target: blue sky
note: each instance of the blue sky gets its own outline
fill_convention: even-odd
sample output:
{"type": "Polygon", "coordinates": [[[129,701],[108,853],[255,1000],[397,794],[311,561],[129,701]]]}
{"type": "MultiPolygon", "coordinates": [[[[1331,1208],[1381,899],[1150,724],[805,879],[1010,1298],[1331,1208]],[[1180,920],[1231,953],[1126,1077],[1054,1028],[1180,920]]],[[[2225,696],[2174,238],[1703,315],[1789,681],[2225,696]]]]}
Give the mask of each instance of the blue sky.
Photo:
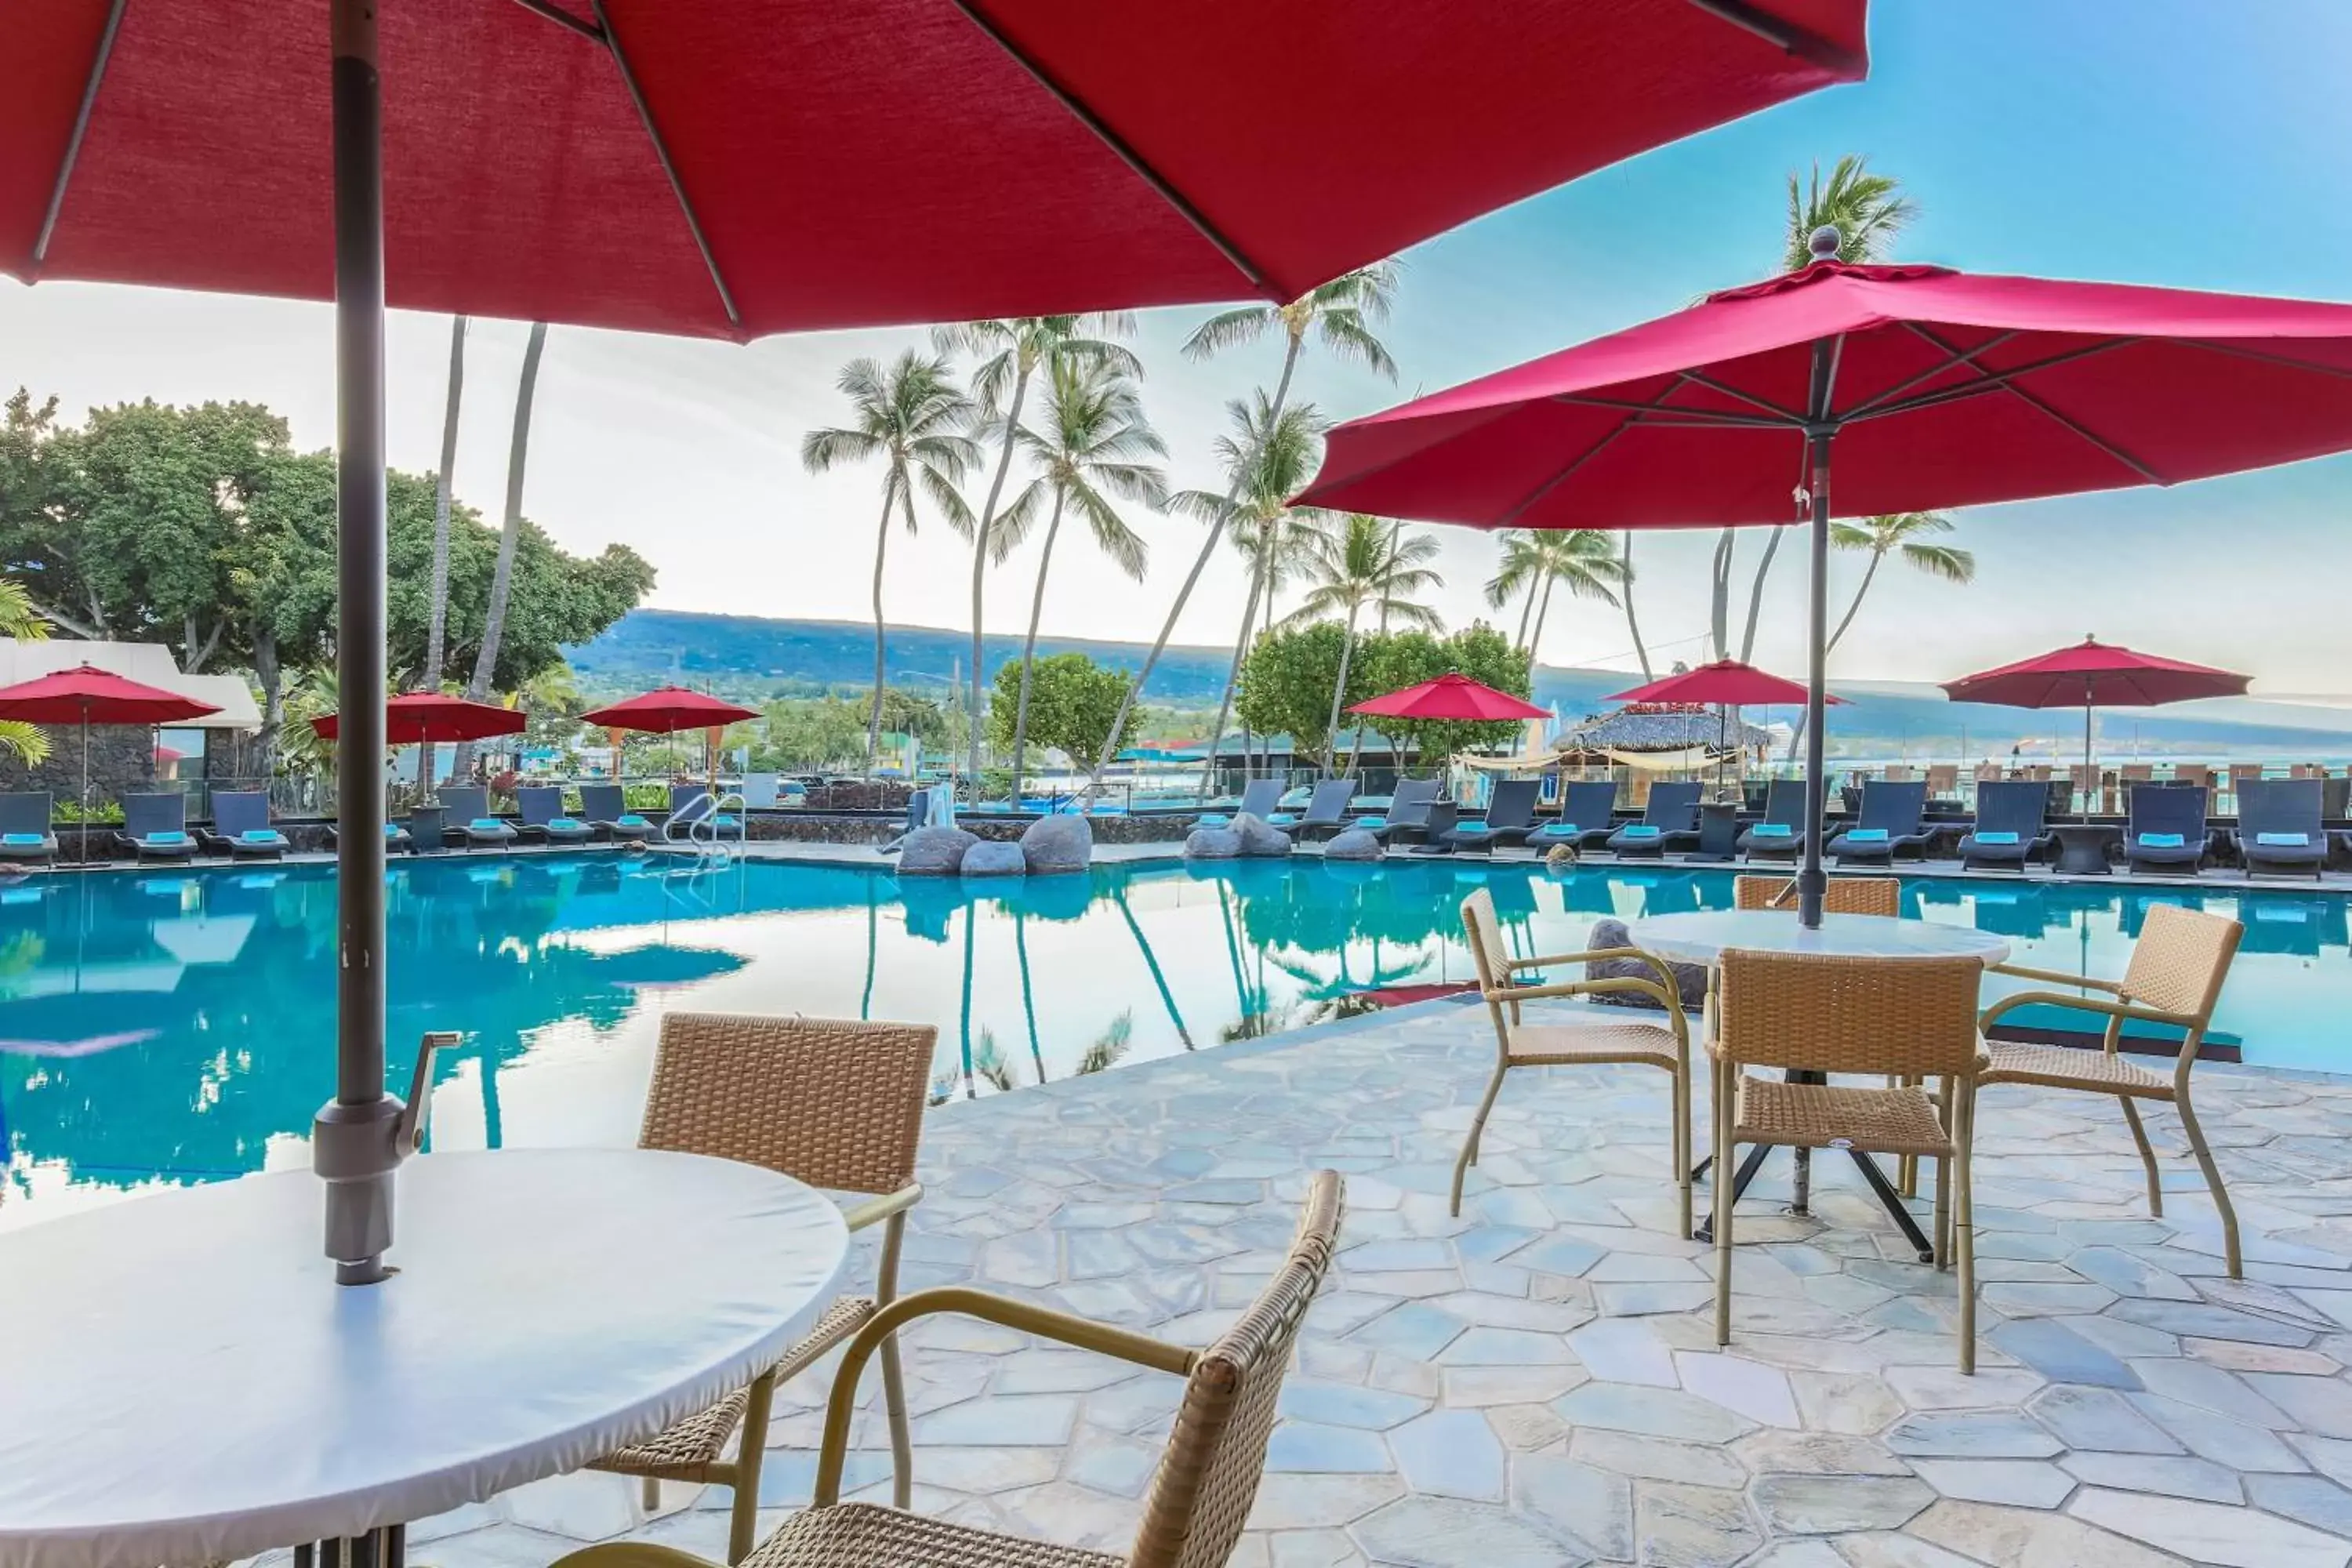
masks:
{"type": "MultiPolygon", "coordinates": [[[[2352,3],[2343,0],[1877,0],[1872,23],[1873,77],[1652,153],[1416,247],[1388,339],[1402,373],[1397,386],[1310,357],[1300,389],[1334,417],[1354,416],[1659,313],[1778,265],[1788,173],[1857,152],[1899,180],[1922,211],[1896,254],[1963,267],[2338,299],[2352,298],[2352,3]]],[[[892,352],[919,334],[866,332],[772,341],[750,349],[557,329],[542,373],[527,505],[567,545],[626,541],[656,561],[666,607],[856,618],[866,616],[874,511],[872,475],[807,478],[795,458],[802,432],[838,416],[832,374],[853,353],[892,352]]],[[[1956,539],[1979,553],[1979,582],[1965,590],[1885,571],[1832,668],[1849,679],[1944,679],[2095,632],[2104,637],[2251,671],[2270,693],[2352,691],[2340,669],[2343,584],[2352,576],[2352,458],[2179,488],[1966,510],[1956,539]]],[[[134,397],[258,397],[289,415],[304,444],[326,445],[332,432],[330,318],[319,307],[60,284],[30,290],[0,280],[0,380],[58,393],[70,408],[134,397]]],[[[1147,406],[1170,440],[1174,482],[1207,486],[1222,405],[1277,368],[1275,344],[1192,365],[1174,351],[1202,311],[1161,311],[1143,320],[1147,406]]],[[[1150,518],[1154,569],[1137,587],[1076,550],[1057,552],[1045,623],[1064,634],[1149,637],[1191,559],[1197,525],[1150,518]]],[[[458,478],[469,500],[496,510],[522,327],[487,321],[475,333],[458,478]]],[[[1661,658],[1700,657],[1711,534],[1646,535],[1638,595],[1643,629],[1661,658]]],[[[402,315],[391,329],[394,460],[421,470],[437,449],[446,321],[402,315]]],[[[955,626],[966,616],[968,562],[942,527],[893,539],[892,618],[955,626]]],[[[1548,662],[1631,665],[1622,616],[1602,605],[1555,603],[1541,652],[1548,662]]],[[[1484,535],[1443,529],[1447,622],[1477,615],[1494,546],[1484,535]]],[[[1802,599],[1793,560],[1785,558],[1769,590],[1759,662],[1796,668],[1802,599]]],[[[1187,642],[1231,640],[1242,582],[1235,563],[1219,561],[1178,633],[1187,642]]],[[[1025,554],[992,578],[991,628],[1022,625],[1034,561],[1025,554]]],[[[1841,560],[1832,580],[1836,609],[1860,570],[1841,560]]],[[[1762,535],[1741,539],[1742,586],[1762,535]]]]}

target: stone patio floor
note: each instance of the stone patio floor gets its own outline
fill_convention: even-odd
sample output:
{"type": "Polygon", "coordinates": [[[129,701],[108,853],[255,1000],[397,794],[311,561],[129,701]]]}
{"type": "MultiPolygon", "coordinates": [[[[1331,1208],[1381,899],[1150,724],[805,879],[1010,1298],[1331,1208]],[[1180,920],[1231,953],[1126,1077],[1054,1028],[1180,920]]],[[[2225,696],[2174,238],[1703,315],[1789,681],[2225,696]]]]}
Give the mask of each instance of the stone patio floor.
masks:
{"type": "MultiPolygon", "coordinates": [[[[2138,1162],[2114,1102],[2013,1088],[1985,1095],[1979,1135],[1979,1373],[1956,1372],[1953,1278],[1916,1262],[1843,1160],[1817,1160],[1812,1216],[1786,1215],[1788,1157],[1777,1156],[1740,1212],[1731,1347],[1712,1343],[1712,1251],[1674,1233],[1663,1074],[1633,1068],[1520,1073],[1506,1089],[1460,1219],[1445,1213],[1450,1164],[1492,1056],[1483,1009],[1441,1003],[939,1109],[929,1121],[906,1284],[972,1283],[1196,1344],[1218,1332],[1261,1284],[1287,1238],[1307,1170],[1329,1165],[1349,1175],[1344,1251],[1307,1320],[1251,1529],[1234,1560],[1247,1568],[1316,1568],[1349,1563],[1508,1568],[1606,1563],[1804,1568],[2128,1568],[2182,1561],[2253,1568],[2346,1568],[2352,1546],[2352,1080],[2200,1066],[2199,1102],[2246,1227],[2246,1279],[2226,1278],[2211,1206],[2168,1109],[2150,1117],[2165,1170],[2168,1217],[2147,1216],[2138,1162]]],[[[943,1317],[909,1340],[918,1509],[979,1524],[1123,1552],[1179,1390],[1176,1380],[943,1317]]],[[[626,1480],[563,1477],[415,1529],[411,1560],[452,1568],[544,1563],[587,1540],[626,1534],[720,1555],[726,1494],[671,1486],[649,1520],[626,1480]]],[[[811,1375],[781,1394],[762,1489],[771,1525],[808,1497],[824,1379],[811,1375]]],[[[850,1476],[887,1500],[879,1412],[867,1409],[850,1476]]]]}

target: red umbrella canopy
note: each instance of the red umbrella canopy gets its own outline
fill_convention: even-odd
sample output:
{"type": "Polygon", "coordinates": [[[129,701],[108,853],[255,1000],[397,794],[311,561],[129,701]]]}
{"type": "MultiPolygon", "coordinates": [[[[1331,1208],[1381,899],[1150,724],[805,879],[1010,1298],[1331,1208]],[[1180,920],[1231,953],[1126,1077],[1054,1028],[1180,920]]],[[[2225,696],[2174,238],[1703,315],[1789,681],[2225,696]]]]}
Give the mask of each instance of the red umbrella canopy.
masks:
{"type": "Polygon", "coordinates": [[[581,716],[583,724],[658,733],[715,728],[760,716],[758,711],[687,689],[674,686],[657,689],[581,716]]]}
{"type": "Polygon", "coordinates": [[[2352,307],[2119,285],[1964,274],[1939,267],[1851,265],[1828,260],[1768,281],[1716,294],[1686,310],[1338,427],[1319,477],[1300,500],[1318,506],[1487,527],[1577,528],[1786,523],[1795,518],[1790,488],[1804,483],[1805,426],[1818,344],[1830,372],[1824,424],[1835,431],[1833,501],[1838,516],[1873,515],[2198,479],[2352,449],[2352,307]]]}
{"type": "MultiPolygon", "coordinates": [[[[1611,701],[1712,704],[1727,706],[1802,704],[1807,700],[1807,688],[1803,683],[1788,680],[1736,659],[1722,659],[1661,679],[1604,699],[1611,701]]],[[[1839,703],[1843,700],[1827,695],[1825,702],[1839,703]]]]}
{"type": "Polygon", "coordinates": [[[2067,708],[2109,706],[2154,706],[2191,700],[2244,694],[2250,677],[2143,653],[2086,637],[2083,643],[1941,684],[1952,700],[2027,708],[2067,708]]]}
{"type": "MultiPolygon", "coordinates": [[[[1494,7],[1422,0],[1266,6],[1258,0],[860,0],[779,5],[769,0],[469,0],[381,8],[386,266],[392,307],[721,336],[1260,297],[1280,300],[1487,211],[1655,146],[1866,71],[1865,0],[1643,0],[1494,7]]],[[[87,279],[326,300],[331,295],[328,12],[317,0],[17,0],[0,64],[0,269],[20,279],[87,279]]]]}
{"type": "Polygon", "coordinates": [[[219,712],[219,708],[86,664],[0,689],[0,719],[36,723],[68,725],[163,725],[219,712]]]}
{"type": "Polygon", "coordinates": [[[1496,721],[1549,717],[1549,710],[1457,673],[1452,673],[1354,705],[1349,711],[1359,714],[1432,721],[1496,721]]]}
{"type": "MultiPolygon", "coordinates": [[[[415,692],[392,697],[386,703],[386,743],[392,745],[476,741],[524,731],[528,716],[519,710],[433,692],[415,692]]],[[[336,715],[330,714],[312,720],[313,728],[322,739],[337,739],[339,727],[336,715]]]]}

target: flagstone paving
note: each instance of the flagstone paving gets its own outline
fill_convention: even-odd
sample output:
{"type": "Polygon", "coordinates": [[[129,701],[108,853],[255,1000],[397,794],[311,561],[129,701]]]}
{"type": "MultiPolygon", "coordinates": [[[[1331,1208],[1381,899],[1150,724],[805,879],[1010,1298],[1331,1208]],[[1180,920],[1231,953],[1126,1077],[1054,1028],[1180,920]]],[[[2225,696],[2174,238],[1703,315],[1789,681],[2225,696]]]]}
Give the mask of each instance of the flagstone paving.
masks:
{"type": "MultiPolygon", "coordinates": [[[[2212,1210],[2168,1110],[2152,1114],[2169,1213],[2147,1215],[2140,1166],[2113,1103],[2019,1088],[1988,1092],[1980,1107],[1977,1168],[1983,1342],[1976,1377],[1956,1371],[1953,1278],[1919,1264],[1839,1161],[1817,1163],[1812,1215],[1789,1215],[1784,1155],[1740,1210],[1731,1346],[1712,1342],[1712,1251],[1675,1235],[1661,1075],[1636,1068],[1516,1076],[1494,1116],[1461,1218],[1445,1212],[1450,1164],[1491,1057],[1482,1012],[1442,1004],[937,1110],[929,1127],[906,1285],[973,1284],[1189,1342],[1203,1342],[1235,1317],[1281,1255],[1307,1171],[1328,1165],[1349,1177],[1344,1250],[1306,1326],[1252,1527],[1235,1560],[1247,1568],[1312,1568],[1366,1562],[1447,1568],[1572,1568],[1596,1561],[1687,1568],[2128,1568],[2182,1562],[2259,1568],[2347,1568],[2352,1546],[2352,1080],[2199,1068],[2199,1103],[2246,1227],[2246,1279],[2227,1279],[2212,1210]]],[[[908,1345],[919,1510],[1115,1552],[1127,1547],[1178,1392],[1174,1380],[945,1317],[924,1322],[908,1345]]],[[[415,1530],[415,1560],[446,1568],[509,1568],[621,1533],[719,1555],[726,1494],[672,1486],[648,1521],[630,1482],[585,1475],[548,1483],[415,1530]]],[[[810,1375],[780,1394],[762,1493],[770,1525],[807,1498],[825,1376],[810,1375]]],[[[887,1454],[870,1390],[850,1483],[887,1498],[887,1454]]]]}

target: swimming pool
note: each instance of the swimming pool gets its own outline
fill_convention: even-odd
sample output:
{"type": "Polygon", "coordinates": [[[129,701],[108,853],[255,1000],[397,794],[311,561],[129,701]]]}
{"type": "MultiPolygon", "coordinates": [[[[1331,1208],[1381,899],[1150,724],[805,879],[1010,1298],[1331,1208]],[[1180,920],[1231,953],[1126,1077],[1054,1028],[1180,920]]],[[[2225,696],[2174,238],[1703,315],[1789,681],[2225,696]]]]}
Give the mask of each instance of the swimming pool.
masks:
{"type": "MultiPolygon", "coordinates": [[[[1297,862],[1099,867],[1087,876],[971,886],[846,868],[759,861],[709,868],[604,852],[402,861],[389,875],[390,1035],[398,1065],[425,1029],[463,1030],[464,1046],[444,1057],[433,1133],[440,1147],[629,1141],[665,1010],[785,1011],[926,1020],[940,1028],[936,1095],[982,1094],[1258,1036],[1361,1010],[1366,992],[1459,984],[1471,974],[1454,911],[1472,886],[1489,886],[1517,952],[1577,948],[1595,918],[1728,906],[1730,871],[1589,867],[1559,878],[1531,865],[1404,859],[1366,868],[1297,862]]],[[[334,868],[302,866],[42,876],[0,890],[0,1126],[7,1153],[0,1226],[147,1182],[211,1180],[304,1160],[310,1117],[332,1089],[334,868]]],[[[2352,967],[2345,898],[2318,892],[1906,881],[1905,912],[2000,931],[2033,966],[2115,975],[2149,903],[2186,901],[2245,918],[2249,933],[2215,1025],[2242,1036],[2249,1062],[2351,1068],[2352,967]]]]}

